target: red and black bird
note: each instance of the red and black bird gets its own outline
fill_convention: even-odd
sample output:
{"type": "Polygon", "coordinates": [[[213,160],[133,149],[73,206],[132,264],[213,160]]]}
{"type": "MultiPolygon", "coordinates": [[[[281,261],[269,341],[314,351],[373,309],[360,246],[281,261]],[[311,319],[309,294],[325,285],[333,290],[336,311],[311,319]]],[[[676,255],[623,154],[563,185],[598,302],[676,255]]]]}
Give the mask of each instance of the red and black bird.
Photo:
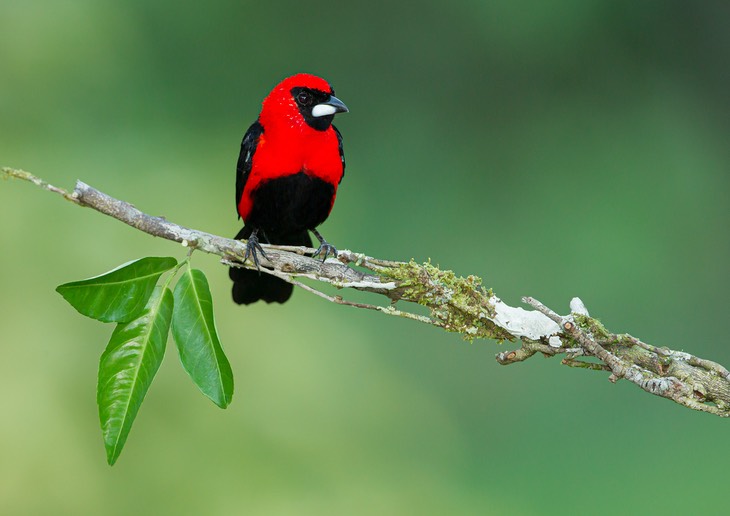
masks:
{"type": "MultiPolygon", "coordinates": [[[[325,80],[311,74],[298,74],[284,80],[264,99],[259,117],[249,128],[243,138],[237,166],[236,185],[236,208],[245,225],[235,238],[247,240],[246,257],[251,256],[258,267],[257,253],[265,254],[259,243],[312,247],[309,230],[315,235],[321,244],[314,255],[336,254],[336,249],[323,238],[315,228],[328,218],[334,203],[338,186],[344,176],[345,164],[341,134],[332,124],[335,114],[349,111],[344,103],[335,97],[333,89],[325,80]]],[[[232,298],[237,304],[249,304],[259,300],[284,303],[291,295],[294,286],[278,278],[252,270],[231,267],[229,274],[233,281],[232,298]]]]}

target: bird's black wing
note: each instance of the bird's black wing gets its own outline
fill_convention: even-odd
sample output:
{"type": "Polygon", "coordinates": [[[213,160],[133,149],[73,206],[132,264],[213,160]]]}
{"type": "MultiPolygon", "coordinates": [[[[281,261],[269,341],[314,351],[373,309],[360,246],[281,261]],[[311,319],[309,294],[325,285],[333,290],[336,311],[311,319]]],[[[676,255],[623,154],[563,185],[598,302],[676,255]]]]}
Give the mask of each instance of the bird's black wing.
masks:
{"type": "Polygon", "coordinates": [[[333,125],[332,125],[337,137],[339,149],[339,153],[342,163],[342,175],[340,179],[340,183],[344,175],[346,162],[345,161],[342,136],[339,130],[333,125]]]}
{"type": "Polygon", "coordinates": [[[236,186],[236,210],[238,213],[238,207],[250,172],[252,168],[253,159],[259,138],[264,131],[263,127],[258,120],[249,127],[242,140],[239,158],[237,163],[236,186]]]}

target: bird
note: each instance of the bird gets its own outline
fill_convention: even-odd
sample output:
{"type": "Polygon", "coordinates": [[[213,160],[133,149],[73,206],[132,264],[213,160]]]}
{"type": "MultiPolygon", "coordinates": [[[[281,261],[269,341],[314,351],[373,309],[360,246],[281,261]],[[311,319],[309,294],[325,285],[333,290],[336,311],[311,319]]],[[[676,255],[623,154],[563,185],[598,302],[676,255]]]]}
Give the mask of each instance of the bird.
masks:
{"type": "MultiPolygon", "coordinates": [[[[312,256],[337,256],[337,249],[325,240],[316,228],[327,219],[333,207],[339,185],[345,173],[345,161],[341,132],[332,124],[335,114],[349,112],[345,104],[335,96],[334,90],[326,80],[308,73],[299,73],[283,80],[264,98],[258,119],[247,129],[242,141],[236,171],[236,210],[244,225],[234,239],[247,239],[244,262],[250,257],[259,270],[258,254],[266,256],[261,243],[312,247],[310,230],[321,244],[312,256]]],[[[294,286],[281,279],[257,270],[231,267],[228,274],[233,282],[232,296],[235,303],[246,305],[262,300],[268,303],[284,303],[290,298],[294,286]]]]}

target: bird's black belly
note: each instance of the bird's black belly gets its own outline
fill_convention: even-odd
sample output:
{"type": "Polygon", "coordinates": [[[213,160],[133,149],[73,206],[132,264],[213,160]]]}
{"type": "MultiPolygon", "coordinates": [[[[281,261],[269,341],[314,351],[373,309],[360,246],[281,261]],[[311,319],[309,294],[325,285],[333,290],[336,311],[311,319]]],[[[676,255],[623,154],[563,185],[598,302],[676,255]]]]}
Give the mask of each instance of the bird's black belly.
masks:
{"type": "Polygon", "coordinates": [[[246,220],[246,224],[266,231],[282,234],[315,228],[325,220],[328,216],[332,205],[334,193],[334,185],[301,172],[293,175],[265,181],[252,192],[252,208],[246,220]]]}

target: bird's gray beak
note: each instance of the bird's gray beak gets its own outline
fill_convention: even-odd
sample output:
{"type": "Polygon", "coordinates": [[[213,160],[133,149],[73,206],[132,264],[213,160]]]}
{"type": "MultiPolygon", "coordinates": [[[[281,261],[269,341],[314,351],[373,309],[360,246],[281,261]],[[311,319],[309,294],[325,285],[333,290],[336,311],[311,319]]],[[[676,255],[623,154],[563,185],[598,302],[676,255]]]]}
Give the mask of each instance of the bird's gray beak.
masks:
{"type": "Polygon", "coordinates": [[[335,96],[330,96],[327,102],[322,103],[315,105],[312,109],[312,117],[318,117],[332,115],[349,111],[345,104],[335,96]]]}

